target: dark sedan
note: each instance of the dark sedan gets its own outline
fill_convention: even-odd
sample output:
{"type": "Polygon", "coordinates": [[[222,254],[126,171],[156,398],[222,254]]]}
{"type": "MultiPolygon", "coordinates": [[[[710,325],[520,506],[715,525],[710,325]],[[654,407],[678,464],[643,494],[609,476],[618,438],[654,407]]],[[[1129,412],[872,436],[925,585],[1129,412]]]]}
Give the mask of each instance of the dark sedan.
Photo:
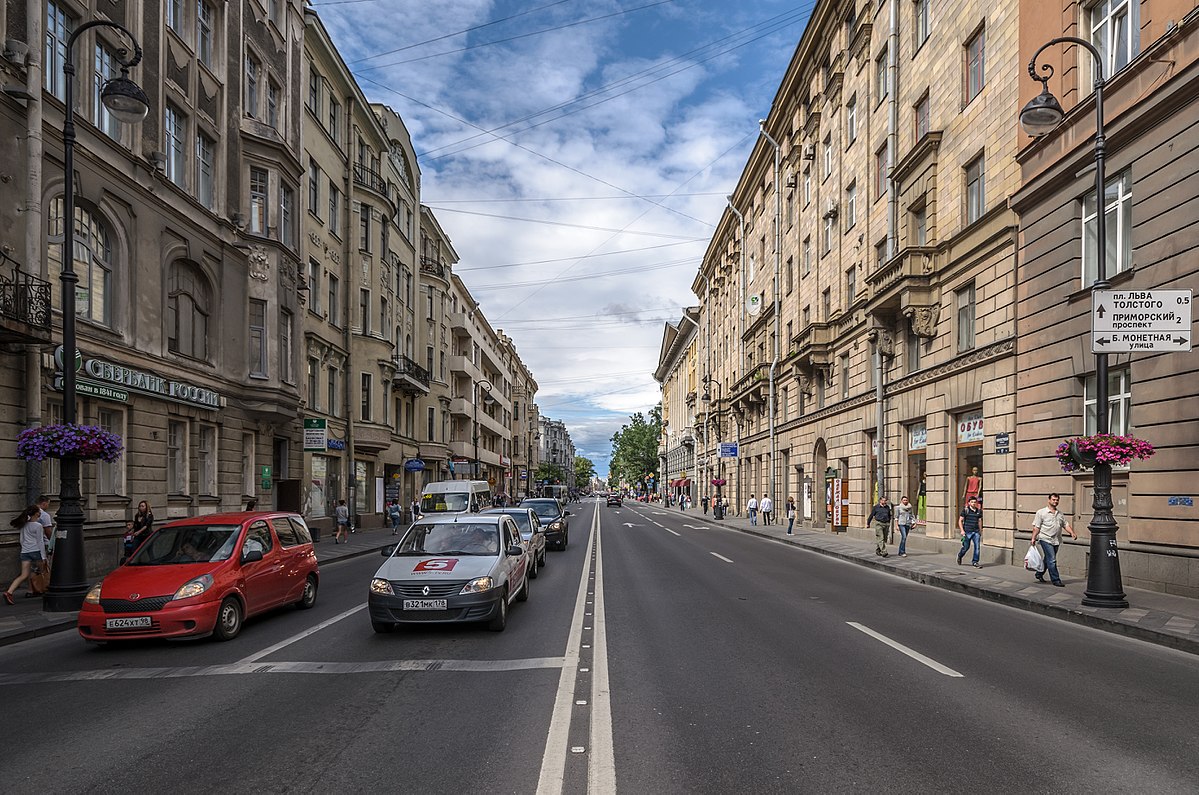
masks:
{"type": "Polygon", "coordinates": [[[614,492],[608,495],[606,503],[607,506],[611,506],[622,507],[622,497],[620,493],[614,492]]]}
{"type": "Polygon", "coordinates": [[[568,518],[571,512],[564,509],[557,499],[549,498],[530,498],[522,501],[518,507],[534,509],[545,531],[547,543],[551,544],[555,549],[566,550],[568,542],[568,518]]]}

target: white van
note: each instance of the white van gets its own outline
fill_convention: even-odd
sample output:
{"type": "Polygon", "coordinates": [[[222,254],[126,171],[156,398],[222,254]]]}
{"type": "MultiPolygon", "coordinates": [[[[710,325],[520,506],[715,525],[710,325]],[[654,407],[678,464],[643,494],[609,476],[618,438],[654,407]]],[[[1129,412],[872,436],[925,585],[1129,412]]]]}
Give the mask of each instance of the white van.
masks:
{"type": "Polygon", "coordinates": [[[491,506],[492,497],[489,484],[485,481],[452,480],[427,483],[421,490],[421,512],[425,514],[442,513],[476,513],[491,506]]]}

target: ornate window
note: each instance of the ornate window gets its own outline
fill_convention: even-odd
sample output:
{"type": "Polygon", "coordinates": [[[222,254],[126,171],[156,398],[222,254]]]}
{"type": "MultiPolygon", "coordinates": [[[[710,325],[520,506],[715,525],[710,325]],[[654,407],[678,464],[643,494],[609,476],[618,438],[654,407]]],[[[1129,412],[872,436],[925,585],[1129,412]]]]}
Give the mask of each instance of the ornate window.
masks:
{"type": "MultiPolygon", "coordinates": [[[[76,315],[97,323],[111,326],[111,283],[114,264],[110,235],[105,225],[87,209],[76,205],[75,210],[74,270],[79,280],[75,289],[75,307],[76,315]]],[[[63,265],[64,203],[62,196],[51,200],[48,215],[48,278],[53,284],[58,282],[63,265]]],[[[60,295],[60,291],[54,291],[56,300],[60,295]]]]}
{"type": "Polygon", "coordinates": [[[207,334],[212,307],[212,291],[207,279],[195,264],[185,261],[178,261],[172,265],[168,281],[167,315],[166,319],[168,348],[171,352],[196,359],[204,360],[208,358],[207,334]]]}

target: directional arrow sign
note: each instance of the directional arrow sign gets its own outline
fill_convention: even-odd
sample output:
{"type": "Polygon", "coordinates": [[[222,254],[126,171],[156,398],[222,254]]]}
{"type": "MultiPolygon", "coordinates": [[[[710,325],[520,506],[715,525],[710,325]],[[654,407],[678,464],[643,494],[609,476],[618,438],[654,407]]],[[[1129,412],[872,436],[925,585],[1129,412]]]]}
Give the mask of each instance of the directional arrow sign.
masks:
{"type": "Polygon", "coordinates": [[[1173,290],[1149,290],[1093,291],[1092,296],[1092,352],[1097,353],[1156,351],[1189,351],[1191,347],[1192,305],[1192,289],[1173,290]]]}

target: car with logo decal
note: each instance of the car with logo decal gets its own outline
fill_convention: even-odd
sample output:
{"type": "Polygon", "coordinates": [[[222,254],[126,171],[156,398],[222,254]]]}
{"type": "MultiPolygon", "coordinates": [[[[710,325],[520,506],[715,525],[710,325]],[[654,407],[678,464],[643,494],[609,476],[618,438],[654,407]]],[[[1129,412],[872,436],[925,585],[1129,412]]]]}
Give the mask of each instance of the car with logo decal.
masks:
{"type": "Polygon", "coordinates": [[[288,604],[307,610],[316,603],[319,570],[309,529],[297,513],[256,511],[205,515],[168,522],[146,539],[126,562],[97,583],[87,592],[77,619],[78,632],[86,640],[100,643],[118,640],[212,635],[219,640],[230,640],[239,633],[246,618],[288,604]]]}
{"type": "Polygon", "coordinates": [[[528,600],[531,555],[527,554],[515,519],[507,514],[429,514],[413,523],[397,544],[384,548],[382,555],[387,558],[371,580],[368,593],[368,609],[373,630],[384,634],[403,624],[485,622],[491,631],[504,631],[511,602],[528,600]]]}

